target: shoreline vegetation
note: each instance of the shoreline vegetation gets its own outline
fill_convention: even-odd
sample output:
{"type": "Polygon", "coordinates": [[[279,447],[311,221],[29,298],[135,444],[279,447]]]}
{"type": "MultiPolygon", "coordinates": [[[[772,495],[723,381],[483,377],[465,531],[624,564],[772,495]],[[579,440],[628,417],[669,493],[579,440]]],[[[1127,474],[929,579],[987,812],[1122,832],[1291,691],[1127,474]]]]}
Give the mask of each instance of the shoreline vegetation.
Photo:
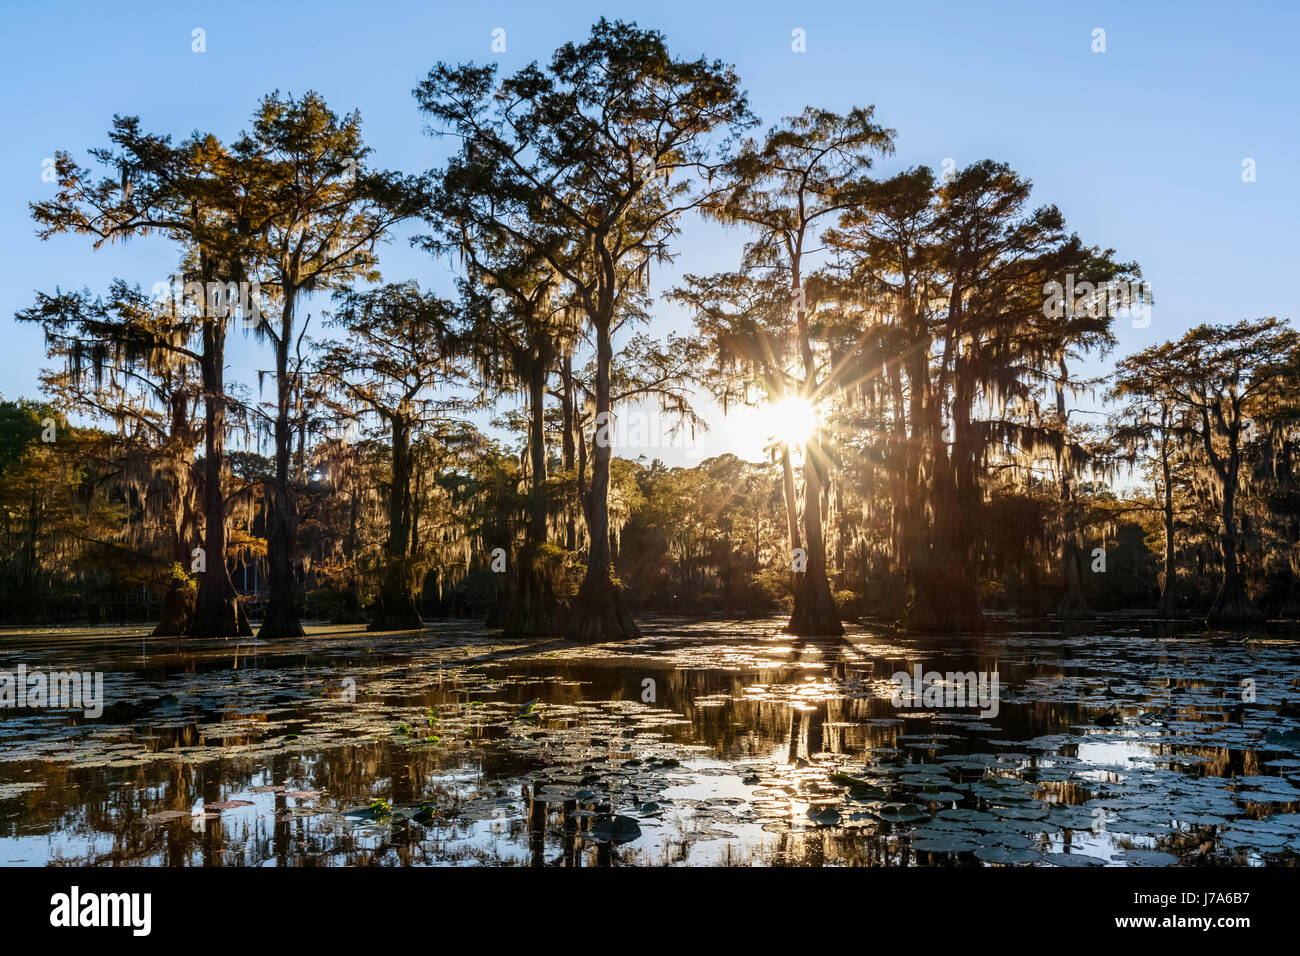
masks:
{"type": "Polygon", "coordinates": [[[412,93],[431,134],[455,146],[426,172],[385,170],[367,144],[359,113],[336,113],[319,94],[265,96],[243,130],[173,138],[127,114],[113,116],[106,142],[56,155],[54,196],[30,203],[37,237],[78,236],[84,253],[145,236],[172,244],[177,266],[164,282],[119,278],[101,290],[75,289],[79,253],[68,254],[68,284],[39,292],[14,318],[43,329],[47,353],[39,397],[0,400],[0,626],[149,618],[156,636],[302,638],[306,620],[402,632],[433,618],[478,616],[511,638],[562,637],[593,643],[640,637],[639,617],[664,611],[734,620],[783,613],[794,637],[840,636],[846,622],[886,621],[912,632],[969,633],[1012,613],[1064,622],[1111,618],[1196,621],[1233,629],[1300,617],[1300,337],[1284,318],[1231,316],[1116,357],[1120,324],[1146,327],[1155,291],[1101,236],[1080,238],[1057,206],[1039,203],[1028,176],[991,157],[939,173],[923,164],[879,174],[897,139],[868,105],[837,113],[813,105],[764,127],[731,65],[676,56],[663,33],[605,18],[547,60],[507,74],[490,65],[436,63],[412,93]],[[667,467],[656,453],[707,425],[703,403],[757,409],[767,444],[763,461],[723,453],[692,467],[667,467]],[[720,223],[734,242],[731,271],[657,282],[693,221],[720,223]],[[416,278],[381,274],[383,245],[412,224],[429,270],[416,278]],[[251,335],[264,349],[256,380],[228,378],[228,342],[251,335]],[[685,309],[691,328],[656,338],[646,328],[664,300],[685,309]],[[433,292],[428,280],[451,267],[455,286],[433,292]]]}

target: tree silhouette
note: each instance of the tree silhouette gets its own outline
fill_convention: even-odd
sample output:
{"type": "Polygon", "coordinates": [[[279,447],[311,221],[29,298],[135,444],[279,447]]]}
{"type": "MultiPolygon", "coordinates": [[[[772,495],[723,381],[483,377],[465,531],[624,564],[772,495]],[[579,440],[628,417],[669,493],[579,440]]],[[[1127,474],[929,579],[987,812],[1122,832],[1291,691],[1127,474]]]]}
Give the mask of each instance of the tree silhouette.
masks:
{"type": "Polygon", "coordinates": [[[681,214],[709,200],[690,173],[707,169],[714,151],[714,131],[732,131],[749,118],[734,72],[716,61],[673,59],[662,34],[602,19],[585,42],[562,45],[545,70],[534,64],[496,84],[494,67],[437,65],[415,91],[418,100],[444,131],[459,136],[493,188],[481,200],[503,209],[500,219],[523,245],[545,257],[570,288],[591,329],[596,353],[590,487],[584,500],[591,545],[586,574],[570,615],[569,632],[576,639],[593,641],[632,636],[639,633],[612,578],[608,497],[610,485],[611,368],[614,358],[613,335],[623,317],[626,291],[643,282],[651,261],[664,259],[681,214]]]}
{"type": "Polygon", "coordinates": [[[1225,325],[1200,325],[1188,331],[1181,339],[1150,347],[1127,359],[1125,367],[1141,373],[1148,382],[1145,392],[1168,395],[1188,416],[1190,436],[1203,456],[1202,467],[1214,480],[1219,510],[1222,581],[1206,620],[1215,625],[1246,625],[1259,622],[1263,615],[1247,595],[1240,565],[1240,531],[1238,519],[1238,500],[1243,474],[1244,446],[1253,409],[1293,384],[1300,336],[1274,317],[1225,325]]]}

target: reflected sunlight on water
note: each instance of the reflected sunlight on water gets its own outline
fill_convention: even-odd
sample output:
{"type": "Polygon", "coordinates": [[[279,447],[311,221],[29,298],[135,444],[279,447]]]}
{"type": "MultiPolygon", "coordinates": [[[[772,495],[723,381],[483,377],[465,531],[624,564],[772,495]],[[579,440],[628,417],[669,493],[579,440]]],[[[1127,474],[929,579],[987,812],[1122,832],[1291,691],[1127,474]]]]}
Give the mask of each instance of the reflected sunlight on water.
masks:
{"type": "Polygon", "coordinates": [[[775,620],[719,624],[663,620],[649,623],[642,641],[586,648],[561,641],[504,645],[496,633],[466,622],[437,624],[416,636],[315,629],[305,641],[270,643],[144,639],[138,629],[64,629],[0,633],[0,667],[105,669],[105,713],[98,721],[60,711],[0,711],[0,863],[224,865],[377,864],[658,865],[679,864],[1036,865],[1295,864],[1300,837],[1300,718],[1290,703],[1300,671],[1300,645],[1280,635],[1252,640],[1111,624],[1066,634],[1046,628],[940,639],[855,629],[842,640],[793,641],[775,620]],[[1001,682],[999,713],[983,721],[975,709],[895,708],[891,675],[919,664],[929,671],[997,671],[1001,682]],[[1255,679],[1257,700],[1242,704],[1240,684],[1255,679]]]}

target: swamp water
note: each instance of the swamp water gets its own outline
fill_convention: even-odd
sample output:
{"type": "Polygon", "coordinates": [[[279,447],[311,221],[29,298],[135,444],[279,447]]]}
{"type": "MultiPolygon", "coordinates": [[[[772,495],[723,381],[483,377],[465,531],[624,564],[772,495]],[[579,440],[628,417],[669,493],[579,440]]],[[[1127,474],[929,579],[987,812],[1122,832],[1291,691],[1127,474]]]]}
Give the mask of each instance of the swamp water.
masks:
{"type": "Polygon", "coordinates": [[[139,627],[0,631],[0,670],[104,670],[104,713],[92,721],[74,710],[0,710],[0,864],[108,865],[491,864],[540,865],[1294,865],[1300,857],[1300,651],[1296,634],[1262,632],[1250,638],[1099,623],[1071,632],[1018,621],[979,637],[922,637],[854,627],[844,639],[796,641],[774,619],[742,622],[647,620],[640,641],[585,647],[558,640],[518,644],[471,622],[438,623],[417,634],[368,635],[359,629],[312,628],[304,641],[278,642],[150,640],[139,627]],[[998,715],[980,720],[977,709],[896,708],[892,675],[919,665],[926,671],[998,672],[998,715]],[[1243,702],[1243,681],[1253,681],[1253,701],[1243,702]]]}

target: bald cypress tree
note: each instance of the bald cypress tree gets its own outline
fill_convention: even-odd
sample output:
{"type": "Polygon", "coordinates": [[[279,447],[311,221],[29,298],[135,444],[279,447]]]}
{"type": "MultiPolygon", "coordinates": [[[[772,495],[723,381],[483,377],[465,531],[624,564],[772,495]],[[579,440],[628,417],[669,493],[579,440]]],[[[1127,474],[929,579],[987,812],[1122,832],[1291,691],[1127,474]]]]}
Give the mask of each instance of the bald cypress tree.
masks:
{"type": "Polygon", "coordinates": [[[435,398],[436,387],[452,378],[456,368],[449,343],[455,310],[451,302],[420,291],[414,282],[363,291],[341,290],[332,324],[347,337],[321,343],[315,374],[338,395],[340,408],[349,410],[349,418],[376,417],[387,435],[389,449],[388,530],[376,612],[369,625],[371,631],[418,629],[423,625],[411,591],[423,568],[416,542],[413,485],[415,475],[414,444],[432,422],[448,414],[449,402],[435,398]]]}
{"type": "Polygon", "coordinates": [[[715,154],[716,136],[734,130],[749,118],[746,103],[733,70],[715,61],[673,58],[661,33],[602,19],[584,42],[562,45],[545,68],[533,65],[498,81],[493,67],[437,65],[415,91],[422,108],[434,118],[437,130],[459,136],[491,175],[484,178],[483,202],[493,207],[497,221],[525,247],[545,258],[567,285],[590,330],[596,354],[590,484],[584,502],[590,541],[587,570],[569,618],[569,635],[591,641],[630,637],[639,633],[613,580],[609,510],[614,334],[627,317],[627,292],[644,287],[650,263],[666,258],[681,215],[709,200],[695,173],[708,170],[715,154]]]}
{"type": "Polygon", "coordinates": [[[300,99],[283,98],[277,93],[265,97],[254,114],[251,128],[233,145],[234,172],[244,196],[243,218],[250,222],[248,240],[237,247],[242,271],[257,281],[270,302],[255,326],[256,334],[270,342],[273,354],[274,408],[269,424],[274,446],[274,472],[267,491],[268,555],[270,595],[260,637],[292,637],[304,634],[298,619],[294,566],[297,532],[297,512],[291,470],[294,436],[299,430],[302,364],[297,352],[305,326],[299,317],[304,300],[313,292],[330,290],[355,279],[378,279],[376,246],[396,223],[420,213],[428,200],[422,179],[364,168],[370,150],[362,142],[359,113],[337,116],[317,93],[308,93],[300,99]]]}
{"type": "MultiPolygon", "coordinates": [[[[892,150],[892,132],[874,123],[872,108],[856,109],[844,115],[811,108],[771,129],[761,141],[749,141],[726,166],[729,188],[707,207],[708,214],[724,222],[745,224],[758,234],[745,255],[750,260],[766,258],[788,277],[790,312],[801,369],[794,393],[816,411],[832,388],[824,357],[819,358],[805,282],[824,228],[861,198],[860,178],[876,156],[892,150]]],[[[798,577],[788,630],[799,635],[837,635],[843,632],[827,575],[825,533],[822,516],[822,496],[828,484],[831,459],[828,434],[814,428],[803,450],[803,531],[807,557],[806,568],[798,577]]]]}
{"type": "Polygon", "coordinates": [[[1247,593],[1243,574],[1239,501],[1244,479],[1245,449],[1253,415],[1278,399],[1288,389],[1293,389],[1300,338],[1286,323],[1273,317],[1220,325],[1203,324],[1188,331],[1181,339],[1147,348],[1124,361],[1121,382],[1128,391],[1154,399],[1166,396],[1186,418],[1184,433],[1214,489],[1219,520],[1219,546],[1222,569],[1221,584],[1206,619],[1211,625],[1236,626],[1252,625],[1262,620],[1263,615],[1247,593]]]}
{"type": "Polygon", "coordinates": [[[137,117],[115,117],[107,146],[90,150],[90,156],[110,172],[98,178],[63,151],[56,155],[58,189],[55,198],[30,206],[41,239],[68,232],[91,237],[94,248],[158,233],[178,244],[181,263],[178,279],[198,283],[198,296],[166,295],[158,309],[141,295],[130,296],[123,283],[118,307],[103,313],[64,308],[68,301],[39,317],[51,328],[70,330],[84,343],[81,351],[92,363],[119,362],[127,367],[158,361],[163,352],[195,362],[204,402],[202,502],[203,524],[203,560],[189,634],[204,637],[249,635],[252,631],[240,606],[226,564],[225,450],[229,399],[225,385],[225,342],[234,314],[227,296],[207,294],[207,290],[246,280],[238,248],[248,239],[250,222],[243,214],[243,193],[232,174],[233,160],[228,150],[214,136],[196,133],[177,147],[169,137],[143,133],[137,117]]]}

